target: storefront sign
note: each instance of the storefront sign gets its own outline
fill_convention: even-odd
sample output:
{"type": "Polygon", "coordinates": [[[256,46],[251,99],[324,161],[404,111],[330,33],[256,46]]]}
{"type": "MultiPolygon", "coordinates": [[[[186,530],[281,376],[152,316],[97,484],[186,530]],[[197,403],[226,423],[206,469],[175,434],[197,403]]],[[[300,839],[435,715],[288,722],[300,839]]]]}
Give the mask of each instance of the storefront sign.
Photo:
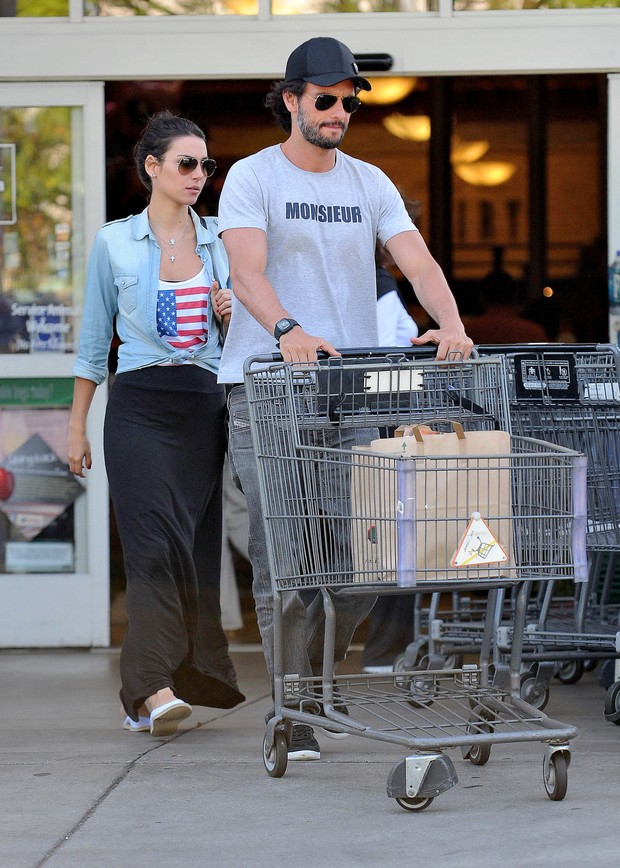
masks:
{"type": "Polygon", "coordinates": [[[20,407],[35,406],[39,408],[64,406],[68,407],[72,404],[73,378],[40,378],[16,378],[0,379],[0,407],[20,407]]]}

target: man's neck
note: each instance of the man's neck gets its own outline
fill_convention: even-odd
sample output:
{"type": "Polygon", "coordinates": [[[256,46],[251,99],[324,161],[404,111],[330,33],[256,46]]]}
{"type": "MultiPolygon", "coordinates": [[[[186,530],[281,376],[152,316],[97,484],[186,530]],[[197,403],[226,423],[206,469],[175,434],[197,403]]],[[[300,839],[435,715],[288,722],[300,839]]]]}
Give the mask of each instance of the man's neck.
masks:
{"type": "Polygon", "coordinates": [[[324,149],[311,144],[305,140],[299,141],[289,137],[281,146],[282,153],[295,166],[305,171],[319,173],[323,173],[331,171],[334,167],[336,162],[336,149],[324,149]]]}

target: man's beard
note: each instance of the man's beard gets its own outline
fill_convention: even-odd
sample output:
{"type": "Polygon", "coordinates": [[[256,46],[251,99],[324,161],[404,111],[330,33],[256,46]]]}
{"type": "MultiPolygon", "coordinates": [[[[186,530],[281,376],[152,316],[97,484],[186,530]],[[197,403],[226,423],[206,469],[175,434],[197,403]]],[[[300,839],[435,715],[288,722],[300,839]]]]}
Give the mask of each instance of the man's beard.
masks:
{"type": "Polygon", "coordinates": [[[298,102],[297,124],[300,131],[304,138],[311,144],[323,149],[336,149],[346,134],[347,125],[343,124],[341,134],[337,139],[323,135],[320,130],[320,125],[311,123],[301,107],[301,103],[298,102]]]}

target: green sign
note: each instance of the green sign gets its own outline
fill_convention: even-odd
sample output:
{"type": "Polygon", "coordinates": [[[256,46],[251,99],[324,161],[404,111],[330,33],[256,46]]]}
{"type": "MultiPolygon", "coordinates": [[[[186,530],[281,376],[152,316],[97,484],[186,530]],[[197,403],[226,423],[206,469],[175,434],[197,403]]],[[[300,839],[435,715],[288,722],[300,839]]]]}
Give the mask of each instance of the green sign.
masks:
{"type": "Polygon", "coordinates": [[[13,378],[9,379],[0,379],[0,407],[47,407],[70,406],[72,402],[73,390],[73,378],[13,378]]]}

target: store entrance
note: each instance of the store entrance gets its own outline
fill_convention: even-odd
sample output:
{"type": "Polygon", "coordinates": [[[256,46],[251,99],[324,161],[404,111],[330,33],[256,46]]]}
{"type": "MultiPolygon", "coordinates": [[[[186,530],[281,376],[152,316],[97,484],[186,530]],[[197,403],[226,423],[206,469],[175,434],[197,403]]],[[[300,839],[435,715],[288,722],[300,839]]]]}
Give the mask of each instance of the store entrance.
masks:
{"type": "MultiPolygon", "coordinates": [[[[383,169],[407,197],[420,202],[419,226],[436,257],[448,244],[448,261],[443,263],[463,314],[473,322],[482,312],[481,287],[485,278],[501,272],[509,278],[521,311],[543,329],[548,340],[607,342],[606,253],[606,81],[603,75],[538,76],[535,106],[528,76],[456,77],[442,91],[444,116],[437,121],[450,141],[450,155],[439,190],[431,178],[437,179],[437,169],[430,171],[435,146],[428,123],[437,94],[433,79],[411,79],[407,94],[399,99],[365,104],[352,120],[342,149],[383,169]],[[532,278],[533,243],[544,272],[532,278]]],[[[206,214],[217,214],[219,196],[228,169],[235,161],[284,139],[263,103],[270,83],[260,80],[109,82],[106,86],[106,176],[107,220],[116,219],[141,210],[147,204],[133,164],[132,149],[149,114],[165,108],[188,116],[207,131],[209,154],[217,160],[219,170],[206,184],[197,209],[206,214]]],[[[120,546],[112,525],[111,558],[112,642],[122,641],[124,579],[120,546]]],[[[249,566],[238,550],[234,553],[246,635],[257,641],[252,607],[249,566]]],[[[422,327],[425,319],[412,288],[401,279],[400,289],[413,316],[422,327]]],[[[496,340],[511,340],[508,334],[496,340]]]]}

